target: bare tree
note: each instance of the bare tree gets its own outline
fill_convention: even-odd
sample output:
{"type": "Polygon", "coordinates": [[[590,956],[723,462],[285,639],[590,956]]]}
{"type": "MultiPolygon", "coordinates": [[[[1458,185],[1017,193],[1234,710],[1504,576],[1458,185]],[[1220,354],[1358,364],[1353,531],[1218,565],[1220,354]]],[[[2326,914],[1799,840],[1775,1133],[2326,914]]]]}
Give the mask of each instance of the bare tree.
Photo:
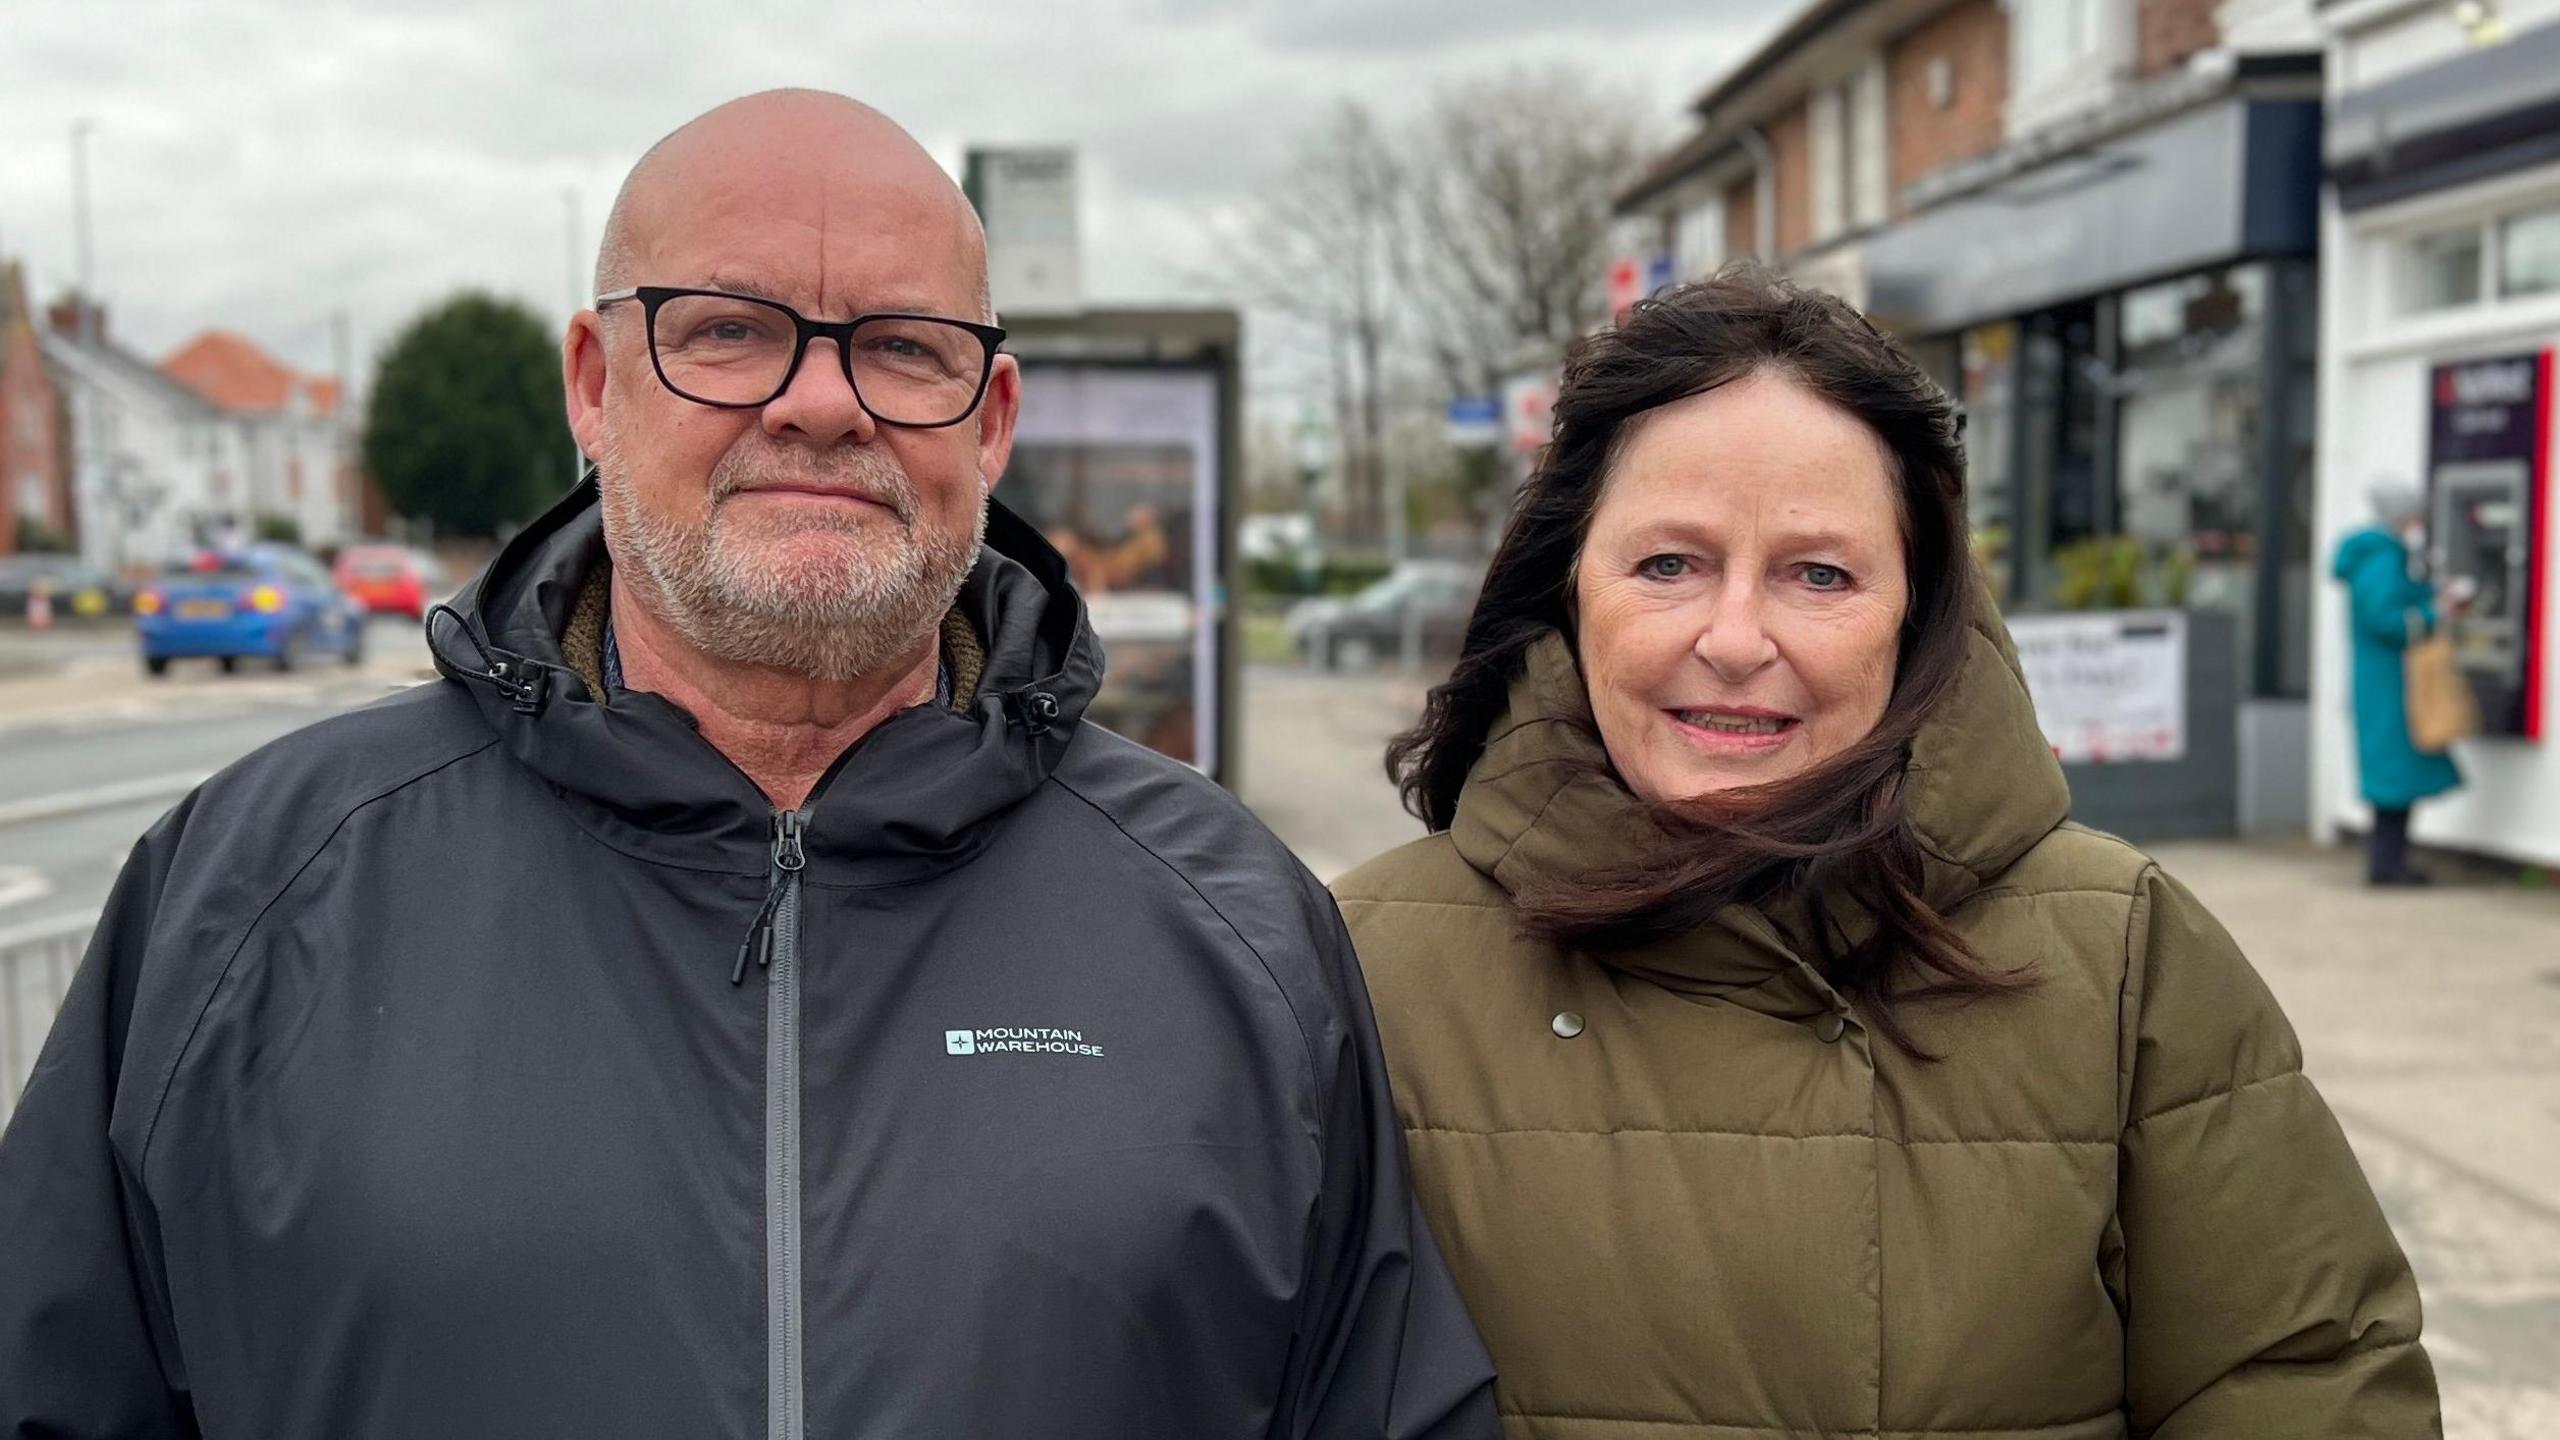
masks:
{"type": "Polygon", "coordinates": [[[1628,97],[1576,68],[1508,71],[1444,90],[1404,138],[1402,172],[1409,180],[1397,263],[1414,330],[1451,394],[1484,394],[1527,356],[1552,354],[1603,320],[1613,199],[1643,156],[1644,125],[1628,97]]]}
{"type": "Polygon", "coordinates": [[[1410,123],[1391,129],[1360,104],[1345,101],[1301,147],[1282,176],[1218,237],[1222,259],[1249,302],[1306,326],[1330,380],[1348,504],[1356,527],[1372,535],[1396,531],[1386,481],[1394,405],[1428,412],[1451,396],[1487,394],[1523,363],[1552,355],[1603,319],[1613,197],[1644,154],[1644,128],[1636,101],[1579,69],[1558,67],[1504,72],[1442,90],[1410,123]]]}
{"type": "Polygon", "coordinates": [[[1285,173],[1221,239],[1221,248],[1250,300],[1313,328],[1327,357],[1350,510],[1364,521],[1380,515],[1383,492],[1385,367],[1396,336],[1395,256],[1403,181],[1386,135],[1367,109],[1347,101],[1299,150],[1285,173]]]}

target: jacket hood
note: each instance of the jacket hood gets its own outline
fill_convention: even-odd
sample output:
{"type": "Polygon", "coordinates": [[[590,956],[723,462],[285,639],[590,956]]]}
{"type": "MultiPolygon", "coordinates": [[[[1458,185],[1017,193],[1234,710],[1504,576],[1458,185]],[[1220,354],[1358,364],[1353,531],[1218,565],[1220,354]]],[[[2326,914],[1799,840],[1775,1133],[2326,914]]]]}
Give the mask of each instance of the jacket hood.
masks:
{"type": "Polygon", "coordinates": [[[2332,574],[2335,579],[2348,580],[2368,565],[2385,558],[2396,568],[2406,569],[2408,558],[2407,546],[2400,538],[2379,528],[2366,528],[2350,534],[2340,544],[2333,559],[2332,574]]]}
{"type": "MultiPolygon", "coordinates": [[[[1610,770],[1574,652],[1564,634],[1552,632],[1530,649],[1508,705],[1462,790],[1450,834],[1462,857],[1506,890],[1574,885],[1675,841],[1610,770]]],[[[2011,640],[1987,596],[1982,596],[1956,684],[1914,740],[1906,808],[1924,853],[1924,899],[1946,914],[2008,868],[2068,817],[2069,797],[2061,768],[2038,726],[2011,640]]],[[[1814,968],[1814,926],[1828,922],[1840,937],[1854,942],[1874,923],[1845,895],[1787,896],[1765,906],[1729,906],[1702,930],[1589,957],[1679,991],[1721,997],[1782,1018],[1802,1020],[1829,1013],[1851,1020],[1849,1004],[1814,968]]]]}
{"type": "MultiPolygon", "coordinates": [[[[511,541],[429,624],[429,644],[447,681],[467,689],[508,750],[567,802],[597,839],[646,860],[706,870],[766,874],[773,810],[757,785],[698,733],[693,716],[655,694],[633,693],[600,704],[565,655],[562,639],[586,582],[608,561],[593,471],[550,511],[511,541]]],[[[991,500],[985,542],[954,606],[984,645],[985,667],[964,709],[924,704],[889,718],[841,756],[804,805],[805,848],[828,857],[856,884],[900,884],[965,859],[985,838],[987,821],[1034,791],[1053,771],[1102,679],[1103,657],[1061,556],[1032,528],[991,500]]]]}

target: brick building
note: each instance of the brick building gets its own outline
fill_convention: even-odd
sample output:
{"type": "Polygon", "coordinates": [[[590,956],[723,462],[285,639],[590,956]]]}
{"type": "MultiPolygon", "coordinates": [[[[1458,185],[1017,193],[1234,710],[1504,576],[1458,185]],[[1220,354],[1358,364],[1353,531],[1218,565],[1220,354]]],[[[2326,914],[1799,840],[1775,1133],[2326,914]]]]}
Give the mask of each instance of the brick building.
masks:
{"type": "MultiPolygon", "coordinates": [[[[2188,679],[2231,690],[2237,728],[2198,740],[2226,757],[2197,793],[2221,810],[2162,822],[2185,831],[2296,829],[2306,820],[2310,620],[2315,583],[2310,530],[2323,52],[2314,0],[1817,0],[1697,98],[1693,133],[1621,193],[1621,232],[1689,277],[1749,255],[1847,298],[1901,336],[1965,409],[1976,547],[2013,613],[2075,604],[2092,555],[2138,553],[2148,589],[2189,613],[2199,649],[2228,652],[2188,679]]],[[[2126,776],[2088,776],[2091,795],[2126,776]]]]}
{"type": "Polygon", "coordinates": [[[0,261],[0,554],[17,552],[36,529],[62,544],[74,538],[74,515],[63,432],[63,401],[43,358],[40,322],[28,303],[23,271],[15,261],[0,261]]]}

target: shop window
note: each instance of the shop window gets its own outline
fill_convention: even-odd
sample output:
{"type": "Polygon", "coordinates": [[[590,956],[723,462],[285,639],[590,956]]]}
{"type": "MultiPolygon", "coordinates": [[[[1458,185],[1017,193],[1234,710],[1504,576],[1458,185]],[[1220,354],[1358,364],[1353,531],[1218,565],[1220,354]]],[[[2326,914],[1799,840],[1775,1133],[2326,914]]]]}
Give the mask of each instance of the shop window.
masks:
{"type": "Polygon", "coordinates": [[[2506,298],[2560,292],[2560,204],[2509,216],[2499,226],[2499,293],[2506,298]]]}
{"type": "Polygon", "coordinates": [[[1967,506],[1975,554],[1996,596],[2006,602],[2014,593],[2013,549],[2016,536],[2014,446],[2017,326],[2005,322],[1968,330],[1959,338],[1956,392],[1965,416],[1964,439],[1968,463],[1967,506]]]}
{"type": "Polygon", "coordinates": [[[2302,694],[2307,674],[2313,293],[2306,274],[2251,263],[2127,291],[2121,300],[2116,379],[2116,532],[2138,548],[2159,600],[2185,607],[2231,614],[2238,619],[2241,654],[2254,657],[2267,645],[2271,659],[2253,662],[2257,689],[2302,694]],[[2274,400],[2286,413],[2268,416],[2271,307],[2285,306],[2292,343],[2274,400]],[[2271,566],[2280,613],[2260,616],[2271,566]],[[2265,508],[2271,487],[2285,498],[2270,527],[2265,508]],[[2261,554],[2270,533],[2277,553],[2261,554]]]}
{"type": "Polygon", "coordinates": [[[2482,228],[2475,224],[2415,237],[2409,246],[2407,309],[2424,312],[2477,304],[2481,296],[2484,249],[2482,228]]]}
{"type": "Polygon", "coordinates": [[[1817,245],[1841,234],[1847,226],[1848,194],[1847,145],[1844,94],[1840,87],[1826,86],[1813,92],[1807,107],[1812,183],[1812,236],[1817,245]]]}
{"type": "Polygon", "coordinates": [[[2057,553],[2104,535],[2110,520],[2102,467],[2102,400],[2108,381],[2095,303],[2084,302],[2031,316],[2021,335],[2020,371],[2017,385],[2026,449],[2019,479],[2021,493],[2041,496],[2046,507],[2041,531],[2046,546],[2039,562],[2049,574],[2057,553]]]}
{"type": "Polygon", "coordinates": [[[1675,223],[1675,254],[1679,278],[1684,280],[1711,276],[1725,261],[1726,216],[1724,199],[1720,194],[1711,196],[1682,210],[1675,223]]]}
{"type": "Polygon", "coordinates": [[[2127,0],[2009,0],[2012,82],[2008,118],[2009,135],[2014,139],[2064,117],[2106,102],[2130,49],[2127,0]]]}
{"type": "Polygon", "coordinates": [[[1870,57],[1854,79],[1848,93],[1848,202],[1850,225],[1862,230],[1882,224],[1888,219],[1890,188],[1888,168],[1890,145],[1888,79],[1883,57],[1870,57]]]}

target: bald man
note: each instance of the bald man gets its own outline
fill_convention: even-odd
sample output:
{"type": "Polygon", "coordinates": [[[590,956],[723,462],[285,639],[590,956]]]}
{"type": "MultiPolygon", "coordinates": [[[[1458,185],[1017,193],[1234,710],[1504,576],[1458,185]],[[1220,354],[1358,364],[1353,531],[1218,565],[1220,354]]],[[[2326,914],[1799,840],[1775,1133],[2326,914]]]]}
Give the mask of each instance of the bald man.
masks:
{"type": "Polygon", "coordinates": [[[724,105],[659,143],[626,181],[599,262],[598,297],[564,341],[569,422],[597,468],[429,624],[444,680],[288,737],[205,783],[135,847],[0,1151],[0,1431],[40,1437],[1492,1437],[1488,1363],[1414,1207],[1361,979],[1325,892],[1228,796],[1187,770],[1082,721],[1103,661],[1061,557],[989,496],[1008,459],[1022,380],[987,309],[983,235],[945,174],[889,120],[840,97],[781,91],[724,105]]]}

